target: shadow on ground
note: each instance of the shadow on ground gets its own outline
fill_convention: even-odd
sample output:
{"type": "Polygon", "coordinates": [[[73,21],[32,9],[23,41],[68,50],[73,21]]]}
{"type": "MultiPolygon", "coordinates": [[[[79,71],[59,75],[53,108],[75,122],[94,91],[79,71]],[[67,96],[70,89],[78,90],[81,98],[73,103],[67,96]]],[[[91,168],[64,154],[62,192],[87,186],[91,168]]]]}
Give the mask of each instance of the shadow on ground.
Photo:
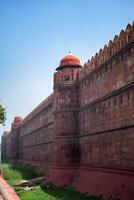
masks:
{"type": "Polygon", "coordinates": [[[100,197],[92,196],[86,196],[86,195],[79,192],[75,191],[71,188],[66,187],[62,188],[58,188],[53,186],[49,186],[49,188],[41,186],[43,187],[41,188],[45,191],[44,192],[51,196],[55,197],[55,199],[64,200],[101,200],[101,198],[100,197]]]}

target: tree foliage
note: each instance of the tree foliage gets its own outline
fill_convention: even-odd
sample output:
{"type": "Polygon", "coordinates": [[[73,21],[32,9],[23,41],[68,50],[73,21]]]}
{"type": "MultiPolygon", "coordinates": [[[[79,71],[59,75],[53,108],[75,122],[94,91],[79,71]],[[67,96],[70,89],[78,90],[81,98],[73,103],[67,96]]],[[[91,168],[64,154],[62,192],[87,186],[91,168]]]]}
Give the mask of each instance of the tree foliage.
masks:
{"type": "Polygon", "coordinates": [[[3,124],[4,125],[6,118],[6,114],[5,109],[1,104],[0,106],[0,124],[3,124]]]}

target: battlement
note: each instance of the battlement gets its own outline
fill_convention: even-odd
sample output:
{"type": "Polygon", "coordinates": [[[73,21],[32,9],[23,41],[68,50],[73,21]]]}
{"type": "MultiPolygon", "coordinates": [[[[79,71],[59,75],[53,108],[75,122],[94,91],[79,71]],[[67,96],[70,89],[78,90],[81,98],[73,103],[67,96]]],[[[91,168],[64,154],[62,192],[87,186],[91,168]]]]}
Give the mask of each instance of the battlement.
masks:
{"type": "Polygon", "coordinates": [[[51,94],[44,100],[31,112],[25,117],[21,124],[22,127],[23,125],[24,124],[34,117],[35,116],[50,104],[53,103],[53,93],[51,94]]]}
{"type": "Polygon", "coordinates": [[[80,80],[82,79],[91,72],[95,69],[97,68],[112,56],[115,54],[132,41],[134,40],[134,21],[132,24],[128,24],[125,30],[121,30],[119,35],[116,35],[113,40],[110,40],[107,46],[106,44],[103,49],[100,49],[99,53],[96,53],[95,56],[94,56],[85,63],[83,68],[81,69],[80,74],[80,80]]]}

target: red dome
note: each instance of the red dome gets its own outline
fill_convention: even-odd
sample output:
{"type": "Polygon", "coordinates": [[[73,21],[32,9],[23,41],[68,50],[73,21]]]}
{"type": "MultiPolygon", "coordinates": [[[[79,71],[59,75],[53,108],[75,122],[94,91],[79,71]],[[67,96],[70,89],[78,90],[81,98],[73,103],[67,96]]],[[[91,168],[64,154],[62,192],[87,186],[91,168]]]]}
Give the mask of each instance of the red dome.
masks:
{"type": "Polygon", "coordinates": [[[22,121],[22,117],[18,115],[16,117],[15,115],[14,122],[18,122],[22,121]]]}
{"type": "Polygon", "coordinates": [[[60,63],[60,67],[67,66],[81,66],[80,61],[78,58],[71,54],[66,55],[64,58],[61,59],[60,63]]]}

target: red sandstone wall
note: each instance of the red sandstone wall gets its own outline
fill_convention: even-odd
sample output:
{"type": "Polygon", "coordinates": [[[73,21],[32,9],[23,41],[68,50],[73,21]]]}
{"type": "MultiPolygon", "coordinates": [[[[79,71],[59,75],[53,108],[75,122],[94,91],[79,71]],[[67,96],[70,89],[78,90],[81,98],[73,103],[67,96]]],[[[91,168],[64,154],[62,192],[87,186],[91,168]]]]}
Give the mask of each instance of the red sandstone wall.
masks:
{"type": "Polygon", "coordinates": [[[134,127],[129,127],[131,128],[109,131],[104,133],[100,133],[92,135],[88,135],[83,137],[80,137],[81,157],[81,164],[92,166],[110,168],[129,169],[133,169],[134,165],[134,154],[133,150],[134,144],[134,127]]]}
{"type": "Polygon", "coordinates": [[[6,153],[5,151],[6,155],[6,160],[9,161],[10,161],[12,157],[11,153],[12,149],[11,151],[12,143],[12,139],[11,132],[8,133],[10,134],[6,136],[6,144],[5,142],[6,148],[6,153]]]}
{"type": "MultiPolygon", "coordinates": [[[[79,120],[82,123],[79,123],[80,136],[81,162],[84,162],[84,160],[91,165],[94,164],[97,166],[116,167],[125,168],[123,167],[131,168],[133,165],[134,155],[132,151],[133,144],[132,141],[133,135],[134,115],[134,56],[134,48],[132,45],[124,52],[125,58],[120,60],[117,65],[111,65],[112,68],[107,67],[107,71],[105,70],[103,77],[99,80],[95,78],[92,86],[87,84],[81,91],[80,95],[81,109],[79,113],[79,120]],[[125,149],[124,144],[126,148],[125,154],[130,158],[125,160],[124,151],[123,149],[125,149]],[[121,83],[119,88],[117,87],[118,83],[121,83]],[[92,102],[90,97],[90,96],[92,96],[92,102]],[[86,106],[82,105],[86,103],[86,106]],[[128,137],[126,141],[125,137],[128,137]],[[114,86],[116,86],[114,90],[114,86]],[[97,101],[94,100],[97,99],[97,101]]],[[[114,58],[112,62],[114,63],[114,58]]]]}
{"type": "Polygon", "coordinates": [[[1,157],[2,161],[6,160],[6,138],[5,134],[3,135],[2,135],[1,148],[1,157]]]}
{"type": "MultiPolygon", "coordinates": [[[[98,55],[92,60],[92,63],[87,63],[80,73],[79,105],[80,105],[79,109],[78,120],[79,130],[74,139],[76,145],[76,138],[79,138],[79,148],[75,151],[79,152],[79,162],[76,160],[76,165],[67,158],[70,158],[69,149],[69,142],[73,144],[70,134],[71,130],[66,131],[66,123],[62,118],[62,114],[58,114],[58,129],[57,134],[59,130],[63,130],[59,133],[63,136],[56,139],[57,145],[54,146],[57,157],[57,165],[53,165],[53,169],[51,173],[51,180],[57,185],[71,185],[80,191],[92,194],[101,195],[105,198],[109,198],[111,196],[115,198],[119,197],[123,200],[132,200],[134,197],[134,175],[133,171],[134,161],[134,155],[133,151],[134,143],[134,84],[134,33],[128,25],[125,37],[126,39],[129,34],[129,40],[124,40],[124,32],[121,33],[119,38],[115,38],[118,45],[113,46],[110,41],[108,48],[105,46],[105,54],[102,61],[98,55]],[[64,136],[68,131],[68,137],[64,136]]],[[[72,115],[67,118],[71,119],[72,115]]],[[[69,123],[67,127],[71,127],[69,123]]],[[[69,109],[69,104],[67,106],[69,109]]]]}
{"type": "MultiPolygon", "coordinates": [[[[93,58],[87,62],[82,70],[65,69],[54,74],[54,93],[45,100],[33,111],[24,119],[19,128],[19,158],[21,162],[37,166],[39,170],[45,172],[49,169],[49,180],[60,186],[67,185],[71,185],[80,191],[92,194],[102,195],[107,198],[114,195],[119,197],[123,200],[130,200],[134,199],[134,154],[133,150],[134,144],[134,25],[128,25],[126,30],[121,32],[119,36],[117,36],[93,58]],[[64,81],[66,75],[70,77],[68,82],[64,81]]],[[[5,137],[3,150],[8,160],[12,160],[14,154],[13,145],[17,143],[17,135],[12,138],[13,132],[5,137]]]]}
{"type": "Polygon", "coordinates": [[[122,170],[102,168],[91,167],[82,165],[78,167],[75,176],[71,184],[71,186],[75,188],[79,191],[93,195],[95,194],[102,197],[102,199],[107,200],[109,199],[114,200],[118,199],[123,200],[133,200],[134,198],[134,172],[130,170],[122,170]]]}
{"type": "Polygon", "coordinates": [[[79,127],[79,134],[80,162],[76,173],[71,184],[73,186],[80,191],[92,194],[102,195],[106,199],[112,196],[112,198],[118,197],[122,200],[130,200],[134,199],[134,156],[133,148],[134,146],[134,39],[134,33],[131,37],[130,43],[125,46],[122,46],[116,54],[112,52],[111,56],[107,55],[107,60],[104,64],[98,62],[96,57],[90,65],[90,72],[88,75],[88,69],[86,72],[86,66],[82,71],[81,75],[80,90],[80,98],[79,127]],[[91,69],[92,64],[96,62],[96,66],[91,69]],[[82,76],[84,69],[85,73],[82,76]]]}
{"type": "Polygon", "coordinates": [[[84,68],[82,69],[79,78],[80,76],[80,80],[81,80],[87,76],[87,75],[92,73],[95,69],[96,71],[100,65],[104,65],[106,61],[108,61],[111,57],[119,52],[131,42],[134,40],[134,21],[133,24],[128,24],[125,31],[123,30],[121,30],[120,34],[115,36],[114,39],[109,41],[108,45],[105,45],[103,49],[100,49],[99,53],[96,53],[95,56],[94,56],[84,64],[84,68]]]}
{"type": "MultiPolygon", "coordinates": [[[[116,49],[116,54],[113,53],[104,64],[97,67],[91,71],[89,75],[85,76],[81,81],[80,86],[80,103],[79,122],[80,143],[81,153],[81,163],[86,159],[86,163],[92,164],[97,166],[102,165],[100,166],[118,167],[118,165],[123,168],[126,164],[126,167],[131,168],[133,163],[134,155],[130,149],[126,148],[127,149],[125,153],[129,156],[131,153],[131,158],[125,161],[123,156],[123,152],[122,148],[124,148],[125,137],[130,137],[125,144],[125,145],[130,147],[132,149],[133,144],[131,139],[133,136],[134,114],[134,43],[132,39],[134,35],[131,35],[131,41],[125,46],[124,44],[118,52],[116,49]],[[119,157],[117,160],[119,161],[108,161],[115,157],[119,157]]],[[[115,44],[111,47],[114,48],[115,44]]],[[[123,34],[121,37],[125,37],[123,34]]]]}
{"type": "Polygon", "coordinates": [[[122,127],[132,126],[134,123],[134,115],[133,117],[134,111],[134,88],[132,83],[129,87],[123,88],[115,92],[110,94],[110,95],[105,97],[99,101],[95,102],[94,102],[86,107],[81,109],[79,113],[79,120],[82,122],[79,125],[80,135],[92,134],[110,130],[118,128],[124,128],[122,127]]]}
{"type": "Polygon", "coordinates": [[[47,165],[49,165],[52,161],[52,146],[53,126],[53,94],[50,96],[45,100],[32,112],[23,120],[23,122],[20,127],[20,135],[19,158],[21,162],[33,165],[33,166],[37,166],[38,169],[45,172],[47,165]]]}
{"type": "Polygon", "coordinates": [[[120,88],[132,82],[134,77],[133,76],[134,70],[133,66],[134,60],[134,45],[132,44],[127,48],[121,50],[120,54],[114,55],[104,65],[99,68],[99,67],[90,74],[85,79],[81,80],[80,89],[80,103],[81,107],[90,103],[95,100],[100,98],[120,88]]]}

